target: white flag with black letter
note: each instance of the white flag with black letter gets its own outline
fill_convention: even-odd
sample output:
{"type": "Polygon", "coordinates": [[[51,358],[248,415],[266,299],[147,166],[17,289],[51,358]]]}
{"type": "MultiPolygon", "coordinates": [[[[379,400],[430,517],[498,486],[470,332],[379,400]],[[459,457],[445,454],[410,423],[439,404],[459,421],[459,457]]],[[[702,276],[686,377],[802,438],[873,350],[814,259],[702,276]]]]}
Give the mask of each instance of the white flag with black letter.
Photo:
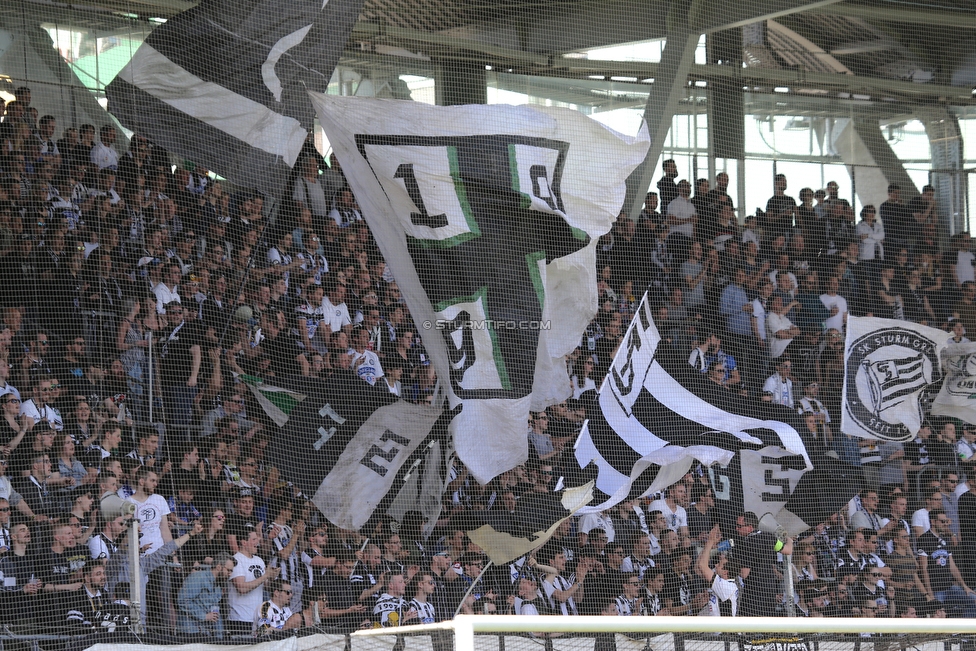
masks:
{"type": "Polygon", "coordinates": [[[397,282],[453,406],[464,404],[451,426],[458,455],[478,481],[484,482],[528,459],[526,426],[530,409],[539,410],[571,395],[565,357],[578,346],[583,330],[596,313],[595,240],[609,231],[625,198],[625,178],[643,159],[648,144],[646,136],[631,142],[578,112],[534,106],[430,106],[417,103],[310,94],[367,222],[397,282]]]}
{"type": "Polygon", "coordinates": [[[907,321],[866,317],[850,317],[847,324],[845,375],[843,394],[842,431],[847,434],[866,438],[897,441],[910,440],[916,436],[924,418],[921,400],[923,391],[942,379],[940,356],[949,339],[948,334],[941,330],[907,321]]]}

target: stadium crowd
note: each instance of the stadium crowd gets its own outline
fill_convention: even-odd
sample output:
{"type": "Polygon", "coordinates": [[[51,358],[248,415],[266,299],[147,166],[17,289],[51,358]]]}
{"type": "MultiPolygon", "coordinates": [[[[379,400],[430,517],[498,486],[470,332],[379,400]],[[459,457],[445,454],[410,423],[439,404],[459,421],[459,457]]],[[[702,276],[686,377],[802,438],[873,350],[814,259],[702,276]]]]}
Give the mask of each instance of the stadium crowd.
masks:
{"type": "Polygon", "coordinates": [[[415,512],[368,532],[341,531],[325,521],[265,458],[276,429],[238,376],[348,378],[415,402],[431,400],[436,379],[420,338],[334,157],[327,163],[309,141],[293,178],[292,191],[271,220],[260,194],[229,191],[206,170],[187,162],[172,166],[169,154],[137,134],[120,154],[113,126],[59,129],[55,116],[39,116],[23,87],[0,122],[0,454],[0,620],[13,630],[108,631],[129,622],[128,544],[139,544],[149,627],[202,636],[248,635],[315,626],[336,630],[437,621],[468,613],[764,616],[786,614],[784,578],[792,574],[796,588],[793,609],[802,616],[976,616],[976,510],[965,482],[976,459],[976,429],[968,423],[926,422],[917,439],[904,444],[852,438],[839,430],[847,315],[873,315],[928,323],[960,342],[976,329],[975,258],[967,232],[942,245],[932,187],[905,204],[896,185],[880,207],[864,206],[859,220],[834,183],[790,197],[782,174],[766,207],[737,224],[725,174],[688,183],[670,160],[636,223],[623,215],[598,245],[599,311],[568,364],[573,397],[533,416],[527,426],[530,461],[481,487],[458,464],[437,523],[424,523],[415,512]],[[622,503],[607,512],[565,520],[551,541],[508,566],[492,566],[458,523],[467,511],[515,511],[522,496],[554,491],[585,417],[584,394],[597,388],[646,289],[667,354],[690,365],[714,402],[746,400],[784,405],[799,413],[808,445],[858,468],[864,487],[850,505],[795,540],[761,530],[753,512],[721,523],[707,473],[698,468],[659,496],[622,503]],[[139,541],[128,541],[126,517],[104,520],[98,504],[114,494],[135,504],[139,541]]]}

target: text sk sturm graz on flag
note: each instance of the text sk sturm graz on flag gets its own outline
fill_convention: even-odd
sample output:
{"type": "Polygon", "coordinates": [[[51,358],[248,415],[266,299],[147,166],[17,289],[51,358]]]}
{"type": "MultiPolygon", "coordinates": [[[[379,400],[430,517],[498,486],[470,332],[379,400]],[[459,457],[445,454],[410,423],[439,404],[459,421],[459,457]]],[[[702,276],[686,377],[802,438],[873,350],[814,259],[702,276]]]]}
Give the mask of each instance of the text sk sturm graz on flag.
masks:
{"type": "Polygon", "coordinates": [[[916,435],[924,419],[921,399],[923,391],[942,378],[940,355],[948,340],[947,332],[906,321],[853,316],[848,322],[842,420],[842,430],[848,434],[868,438],[898,441],[910,440],[916,435]]]}
{"type": "Polygon", "coordinates": [[[595,238],[609,231],[625,193],[625,176],[641,159],[644,143],[630,143],[579,113],[534,107],[486,106],[433,107],[410,103],[311,95],[323,125],[339,157],[374,236],[395,277],[452,405],[464,404],[451,426],[458,453],[475,478],[482,482],[525,461],[528,453],[526,426],[529,409],[540,409],[569,396],[570,388],[564,358],[578,345],[583,330],[596,311],[595,238]],[[497,327],[501,324],[546,323],[545,328],[497,327]]]}

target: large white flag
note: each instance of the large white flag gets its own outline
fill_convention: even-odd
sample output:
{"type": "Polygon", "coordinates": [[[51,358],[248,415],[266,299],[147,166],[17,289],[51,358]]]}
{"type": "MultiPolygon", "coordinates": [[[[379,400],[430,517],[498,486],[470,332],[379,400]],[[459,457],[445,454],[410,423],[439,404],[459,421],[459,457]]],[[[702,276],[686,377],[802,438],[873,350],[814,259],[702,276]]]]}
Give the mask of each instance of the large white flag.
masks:
{"type": "Polygon", "coordinates": [[[955,417],[969,423],[976,423],[976,342],[949,343],[942,353],[942,365],[946,376],[940,391],[933,403],[931,411],[932,415],[955,417]]]}
{"type": "Polygon", "coordinates": [[[609,231],[625,198],[625,178],[643,160],[648,144],[646,136],[630,141],[578,112],[535,106],[467,106],[439,107],[404,101],[339,97],[309,93],[370,228],[395,277],[439,376],[449,391],[451,405],[464,404],[451,426],[458,455],[481,483],[527,460],[527,414],[568,397],[571,391],[564,359],[579,343],[583,330],[596,313],[595,240],[609,231]]]}
{"type": "Polygon", "coordinates": [[[847,324],[845,376],[843,394],[842,431],[847,434],[866,438],[899,441],[910,440],[916,436],[924,417],[921,401],[923,390],[942,379],[940,356],[950,337],[945,331],[906,321],[868,317],[850,317],[847,324]]]}

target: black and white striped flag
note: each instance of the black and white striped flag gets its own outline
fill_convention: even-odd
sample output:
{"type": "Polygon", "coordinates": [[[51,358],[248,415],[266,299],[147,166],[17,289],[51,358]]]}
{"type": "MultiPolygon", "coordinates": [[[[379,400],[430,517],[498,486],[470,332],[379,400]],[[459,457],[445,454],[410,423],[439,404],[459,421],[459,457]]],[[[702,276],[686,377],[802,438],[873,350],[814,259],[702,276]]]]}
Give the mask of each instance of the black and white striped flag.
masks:
{"type": "Polygon", "coordinates": [[[199,5],[175,16],[152,32],[127,65],[106,88],[109,111],[127,128],[143,135],[172,152],[208,168],[239,185],[274,194],[280,193],[300,152],[314,116],[305,88],[325,90],[364,0],[203,0],[199,5]]]}
{"type": "MultiPolygon", "coordinates": [[[[815,523],[816,512],[793,513],[787,509],[803,477],[815,469],[800,433],[790,422],[796,416],[791,410],[760,412],[761,407],[744,401],[736,407],[714,405],[694,390],[694,382],[701,382],[701,373],[691,372],[684,378],[680,369],[667,369],[655,356],[661,340],[645,295],[601,388],[597,405],[589,410],[587,423],[576,446],[576,458],[582,469],[595,464],[597,496],[581,513],[602,511],[617,503],[656,492],[678,481],[697,461],[708,468],[719,509],[731,512],[753,511],[760,517],[769,513],[789,530],[800,531],[815,523]]],[[[842,491],[848,501],[854,491],[842,491]]],[[[814,493],[807,493],[811,501],[816,502],[814,493]]]]}

